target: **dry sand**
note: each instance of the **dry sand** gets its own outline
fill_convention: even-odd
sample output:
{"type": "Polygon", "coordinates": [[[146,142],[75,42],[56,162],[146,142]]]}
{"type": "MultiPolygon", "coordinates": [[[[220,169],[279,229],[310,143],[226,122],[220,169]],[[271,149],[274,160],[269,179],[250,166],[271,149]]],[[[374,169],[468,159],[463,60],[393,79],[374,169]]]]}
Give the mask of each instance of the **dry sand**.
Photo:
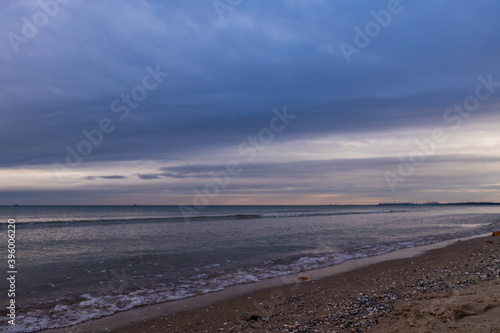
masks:
{"type": "Polygon", "coordinates": [[[500,332],[500,237],[489,237],[457,242],[447,247],[433,250],[417,257],[388,261],[318,280],[297,278],[295,283],[242,295],[214,304],[182,312],[160,314],[154,318],[136,321],[131,316],[129,322],[123,322],[123,314],[120,320],[99,329],[77,326],[63,330],[70,332],[273,332],[490,332],[500,332]]]}
{"type": "Polygon", "coordinates": [[[472,286],[462,290],[444,293],[433,293],[420,295],[411,301],[397,303],[395,311],[384,319],[381,325],[375,328],[374,332],[500,332],[500,288],[498,280],[490,281],[472,286]]]}

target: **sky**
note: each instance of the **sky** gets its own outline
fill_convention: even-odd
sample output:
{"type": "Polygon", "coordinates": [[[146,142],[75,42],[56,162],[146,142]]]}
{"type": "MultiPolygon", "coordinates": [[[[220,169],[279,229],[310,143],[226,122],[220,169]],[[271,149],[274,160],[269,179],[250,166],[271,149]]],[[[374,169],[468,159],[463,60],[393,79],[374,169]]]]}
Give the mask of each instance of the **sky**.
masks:
{"type": "Polygon", "coordinates": [[[271,204],[376,204],[380,202],[427,202],[500,201],[500,42],[500,3],[496,1],[407,0],[365,1],[339,0],[212,0],[200,1],[120,0],[67,0],[19,1],[6,1],[0,14],[0,205],[140,204],[164,205],[271,204]]]}

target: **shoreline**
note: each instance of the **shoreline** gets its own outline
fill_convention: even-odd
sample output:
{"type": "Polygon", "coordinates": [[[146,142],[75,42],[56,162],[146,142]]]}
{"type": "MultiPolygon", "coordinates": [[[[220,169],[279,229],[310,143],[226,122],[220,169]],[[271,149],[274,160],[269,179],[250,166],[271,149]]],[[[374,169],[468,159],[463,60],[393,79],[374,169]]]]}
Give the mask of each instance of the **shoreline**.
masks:
{"type": "Polygon", "coordinates": [[[247,312],[243,317],[258,319],[266,319],[268,315],[272,316],[270,309],[274,309],[277,304],[276,299],[289,299],[298,297],[308,291],[314,284],[323,285],[329,281],[340,286],[344,285],[338,281],[343,275],[366,276],[366,270],[375,268],[382,272],[389,266],[395,263],[402,265],[410,258],[414,259],[421,258],[434,251],[441,252],[459,244],[467,244],[471,242],[485,242],[488,236],[484,235],[478,235],[470,237],[450,240],[418,247],[401,249],[381,255],[349,260],[340,264],[327,267],[260,281],[255,283],[231,286],[221,291],[174,301],[145,306],[132,309],[112,315],[88,321],[69,327],[49,330],[55,332],[132,332],[136,331],[155,332],[155,328],[161,326],[167,331],[178,332],[190,332],[196,326],[202,331],[215,331],[212,326],[217,326],[217,320],[212,317],[204,318],[211,309],[217,308],[224,313],[237,311],[218,325],[217,329],[229,329],[228,324],[240,321],[242,326],[249,325],[248,329],[254,330],[255,325],[241,317],[241,312],[247,312]],[[200,321],[191,323],[191,317],[199,317],[200,321]],[[243,303],[235,307],[227,305],[234,302],[243,303]],[[264,301],[251,301],[259,299],[264,301]]]}

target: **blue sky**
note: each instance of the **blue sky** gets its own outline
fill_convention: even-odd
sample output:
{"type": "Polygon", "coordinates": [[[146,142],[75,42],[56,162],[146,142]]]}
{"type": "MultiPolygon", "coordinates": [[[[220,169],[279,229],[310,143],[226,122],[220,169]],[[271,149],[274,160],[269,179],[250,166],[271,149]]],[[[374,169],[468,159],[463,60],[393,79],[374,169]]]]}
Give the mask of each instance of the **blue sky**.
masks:
{"type": "Polygon", "coordinates": [[[197,197],[208,204],[282,204],[375,203],[384,201],[500,201],[500,135],[498,131],[500,91],[500,4],[496,1],[328,1],[317,0],[259,1],[255,0],[187,1],[7,1],[0,15],[0,103],[1,107],[0,204],[193,204],[197,197]],[[229,173],[228,164],[238,172],[229,173]]]}

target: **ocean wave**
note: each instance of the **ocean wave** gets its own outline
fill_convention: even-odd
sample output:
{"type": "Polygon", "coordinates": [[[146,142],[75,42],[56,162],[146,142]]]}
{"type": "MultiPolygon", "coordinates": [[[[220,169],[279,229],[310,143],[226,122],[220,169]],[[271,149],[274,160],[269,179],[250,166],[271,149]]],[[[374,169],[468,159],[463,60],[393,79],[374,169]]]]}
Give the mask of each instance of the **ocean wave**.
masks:
{"type": "Polygon", "coordinates": [[[350,252],[337,252],[324,255],[313,255],[300,257],[287,264],[277,264],[272,261],[263,262],[261,267],[254,267],[244,270],[239,270],[231,272],[202,273],[168,285],[159,282],[152,288],[141,288],[125,294],[92,295],[87,293],[81,295],[75,300],[69,303],[59,302],[52,302],[50,307],[41,306],[23,313],[17,313],[16,326],[7,327],[6,332],[35,332],[41,330],[72,326],[83,322],[141,306],[161,303],[223,290],[230,286],[256,282],[261,280],[283,276],[339,264],[354,259],[382,255],[400,249],[426,245],[450,239],[459,238],[478,234],[474,232],[470,232],[459,235],[444,237],[433,237],[416,241],[408,241],[374,245],[363,245],[350,252]]]}
{"type": "Polygon", "coordinates": [[[208,215],[179,216],[157,217],[138,217],[100,218],[64,219],[40,220],[24,220],[21,218],[17,220],[18,225],[56,224],[54,225],[65,224],[92,223],[111,223],[116,222],[139,223],[156,222],[160,221],[171,222],[191,222],[220,219],[250,219],[273,218],[313,217],[318,216],[358,215],[375,214],[383,214],[407,212],[403,210],[379,210],[375,211],[363,211],[327,212],[310,212],[270,213],[248,214],[208,215]]]}

